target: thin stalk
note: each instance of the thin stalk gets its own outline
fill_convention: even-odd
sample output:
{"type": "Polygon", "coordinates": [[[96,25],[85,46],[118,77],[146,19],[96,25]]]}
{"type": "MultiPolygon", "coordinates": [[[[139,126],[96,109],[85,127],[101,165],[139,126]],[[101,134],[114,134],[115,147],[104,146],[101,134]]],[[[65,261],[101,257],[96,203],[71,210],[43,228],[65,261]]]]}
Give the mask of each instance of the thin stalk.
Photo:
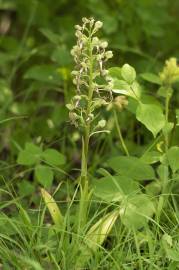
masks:
{"type": "MultiPolygon", "coordinates": [[[[87,122],[86,125],[84,129],[84,134],[82,138],[82,151],[81,172],[81,190],[80,207],[80,211],[79,216],[80,214],[79,225],[79,229],[85,225],[87,216],[88,206],[90,195],[88,191],[89,187],[88,170],[88,156],[89,144],[91,128],[90,121],[89,123],[87,118],[87,122]]],[[[91,34],[90,32],[89,45],[88,43],[89,49],[89,79],[88,98],[88,102],[86,114],[88,119],[89,113],[90,115],[91,106],[93,95],[93,65],[92,44],[92,39],[91,34]]]]}
{"type": "Polygon", "coordinates": [[[114,108],[114,116],[116,127],[120,141],[123,149],[126,155],[129,156],[129,152],[123,138],[120,127],[117,116],[116,110],[114,108]]]}
{"type": "MultiPolygon", "coordinates": [[[[85,127],[84,134],[83,139],[82,137],[83,142],[82,157],[82,169],[81,182],[82,188],[86,187],[87,190],[88,188],[88,151],[89,145],[90,133],[91,129],[90,122],[87,122],[85,127]]],[[[89,69],[89,79],[88,98],[88,102],[86,114],[87,116],[88,117],[90,113],[91,104],[93,96],[93,64],[92,45],[91,34],[90,32],[89,47],[89,64],[90,62],[89,69]]]]}

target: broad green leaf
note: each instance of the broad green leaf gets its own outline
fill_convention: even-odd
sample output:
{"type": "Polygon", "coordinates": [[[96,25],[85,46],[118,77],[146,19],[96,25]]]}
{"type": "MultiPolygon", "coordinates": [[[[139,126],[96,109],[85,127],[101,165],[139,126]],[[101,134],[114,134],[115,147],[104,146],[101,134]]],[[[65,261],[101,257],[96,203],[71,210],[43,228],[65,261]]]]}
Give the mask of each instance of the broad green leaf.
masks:
{"type": "Polygon", "coordinates": [[[145,186],[146,193],[151,196],[156,196],[160,194],[162,186],[160,181],[152,181],[152,182],[145,186]]]}
{"type": "Polygon", "coordinates": [[[151,104],[146,104],[140,103],[137,108],[136,115],[137,120],[139,121],[146,126],[147,129],[151,131],[154,137],[159,133],[164,126],[165,124],[165,118],[161,108],[159,106],[151,104]]]}
{"type": "Polygon", "coordinates": [[[36,165],[35,172],[35,176],[40,184],[44,187],[48,188],[51,187],[53,180],[54,175],[52,169],[46,166],[42,165],[38,165],[37,167],[36,165]]]}
{"type": "Polygon", "coordinates": [[[118,173],[123,176],[129,177],[132,179],[140,181],[143,180],[155,179],[155,174],[153,168],[149,165],[145,163],[140,159],[136,157],[132,157],[118,156],[120,157],[115,157],[110,159],[108,162],[109,167],[111,168],[118,173]]]}
{"type": "Polygon", "coordinates": [[[24,196],[22,197],[28,196],[34,193],[35,192],[35,188],[34,184],[30,182],[27,180],[23,180],[17,184],[18,186],[18,188],[20,196],[24,196]]]}
{"type": "Polygon", "coordinates": [[[21,165],[26,165],[28,166],[33,165],[40,160],[41,154],[42,154],[42,150],[39,146],[35,145],[32,143],[26,143],[25,145],[25,149],[19,152],[18,159],[17,158],[17,163],[21,165]]]}
{"type": "Polygon", "coordinates": [[[108,175],[108,176],[102,178],[98,180],[94,180],[92,183],[92,187],[94,191],[94,195],[106,201],[110,202],[115,201],[119,201],[123,200],[126,196],[134,195],[140,191],[138,183],[132,180],[132,179],[125,176],[113,176],[108,175]]]}
{"type": "Polygon", "coordinates": [[[149,151],[151,152],[144,153],[144,154],[141,158],[141,160],[147,164],[153,164],[159,161],[162,154],[160,152],[156,151],[149,151]]]}
{"type": "Polygon", "coordinates": [[[172,130],[174,126],[174,123],[170,122],[169,122],[165,123],[165,124],[162,130],[163,130],[163,134],[165,135],[169,134],[172,130]]]}
{"type": "Polygon", "coordinates": [[[50,149],[45,150],[42,155],[42,159],[43,157],[47,163],[54,166],[57,166],[65,164],[65,156],[56,150],[54,149],[48,148],[50,149]]]}
{"type": "Polygon", "coordinates": [[[134,197],[123,203],[121,206],[120,212],[121,220],[125,226],[126,225],[129,228],[139,229],[144,226],[145,226],[149,218],[152,217],[152,216],[155,211],[154,205],[147,195],[143,194],[139,195],[137,195],[134,197]]]}
{"type": "Polygon", "coordinates": [[[113,90],[111,90],[115,93],[124,95],[129,96],[137,100],[140,99],[141,93],[140,85],[136,82],[134,82],[130,85],[125,81],[124,80],[120,80],[114,79],[113,82],[114,86],[113,84],[113,90]]]}
{"type": "Polygon", "coordinates": [[[48,209],[55,225],[60,226],[63,224],[63,217],[60,210],[52,196],[48,193],[45,189],[41,188],[41,193],[46,206],[48,209]]]}
{"type": "Polygon", "coordinates": [[[124,64],[121,69],[121,74],[123,78],[127,83],[132,84],[136,78],[136,73],[134,68],[128,64],[124,64]]]}
{"type": "Polygon", "coordinates": [[[156,84],[161,85],[161,82],[160,77],[155,74],[151,73],[143,73],[139,75],[143,78],[141,79],[143,79],[149,82],[156,84]]]}
{"type": "Polygon", "coordinates": [[[168,150],[167,156],[169,164],[169,165],[171,168],[174,174],[178,169],[179,171],[179,147],[175,146],[174,146],[172,147],[168,150]]]}
{"type": "Polygon", "coordinates": [[[109,73],[108,75],[114,79],[117,79],[122,80],[121,72],[121,68],[119,67],[112,67],[108,69],[109,73]]]}
{"type": "Polygon", "coordinates": [[[157,173],[161,181],[163,181],[164,178],[168,178],[169,177],[169,173],[168,166],[163,164],[160,164],[157,168],[157,173]]]}

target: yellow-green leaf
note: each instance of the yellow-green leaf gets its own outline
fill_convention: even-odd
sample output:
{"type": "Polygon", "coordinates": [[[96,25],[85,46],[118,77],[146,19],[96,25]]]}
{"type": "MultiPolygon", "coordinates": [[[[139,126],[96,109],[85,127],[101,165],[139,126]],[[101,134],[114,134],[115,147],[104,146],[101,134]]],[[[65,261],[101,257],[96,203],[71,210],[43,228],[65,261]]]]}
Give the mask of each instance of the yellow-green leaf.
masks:
{"type": "Polygon", "coordinates": [[[60,226],[62,225],[63,221],[63,217],[60,210],[52,196],[48,193],[45,189],[41,188],[41,193],[46,206],[47,207],[49,211],[53,221],[55,225],[60,226]]]}

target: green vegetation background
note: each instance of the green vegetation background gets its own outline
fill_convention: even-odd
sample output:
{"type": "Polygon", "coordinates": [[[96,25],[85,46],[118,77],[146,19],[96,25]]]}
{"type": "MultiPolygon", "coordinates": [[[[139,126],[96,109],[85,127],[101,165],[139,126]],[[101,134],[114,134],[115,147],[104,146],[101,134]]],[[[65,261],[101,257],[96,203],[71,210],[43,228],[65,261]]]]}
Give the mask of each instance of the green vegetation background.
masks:
{"type": "MultiPolygon", "coordinates": [[[[60,180],[68,179],[70,183],[76,183],[75,180],[79,173],[81,154],[81,141],[79,132],[69,123],[68,111],[65,105],[69,102],[75,90],[72,82],[71,73],[74,65],[70,50],[75,43],[74,26],[80,23],[82,17],[92,17],[105,23],[101,35],[109,44],[109,48],[113,51],[114,57],[110,62],[109,66],[120,66],[127,62],[136,69],[139,81],[143,80],[141,73],[158,73],[162,68],[166,59],[173,56],[179,59],[179,25],[178,21],[179,7],[178,0],[94,0],[16,0],[0,0],[0,142],[0,185],[1,189],[13,190],[14,198],[23,199],[22,203],[25,207],[38,208],[40,200],[38,187],[40,183],[36,183],[33,177],[33,166],[29,168],[18,165],[17,160],[20,150],[24,149],[25,143],[32,143],[45,149],[51,148],[56,149],[66,157],[67,163],[54,171],[53,181],[46,186],[52,190],[59,184],[60,180]]],[[[90,175],[96,175],[97,168],[104,167],[106,160],[116,155],[122,155],[123,151],[120,144],[113,117],[110,112],[103,111],[105,117],[108,121],[108,127],[111,131],[110,135],[103,134],[99,137],[93,139],[90,149],[89,168],[90,175]]],[[[140,124],[136,121],[133,112],[135,104],[130,104],[129,108],[121,112],[119,120],[123,136],[129,151],[132,155],[140,156],[153,140],[152,135],[140,124]]],[[[73,196],[74,185],[70,185],[61,189],[57,195],[58,199],[67,201],[67,196],[73,196]]],[[[151,96],[155,96],[157,89],[155,84],[151,86],[148,82],[143,82],[144,91],[151,96]]],[[[170,111],[171,119],[173,111],[178,107],[179,99],[179,92],[175,92],[170,111]]],[[[4,201],[2,208],[13,217],[13,207],[10,202],[4,205],[4,201]]],[[[178,143],[178,129],[172,139],[173,145],[178,143]]],[[[8,195],[0,195],[1,200],[7,199],[8,195]]],[[[57,156],[57,161],[62,162],[63,157],[57,156]]],[[[33,151],[38,153],[39,148],[33,148],[33,151]]],[[[50,173],[46,171],[45,177],[50,173]]],[[[4,229],[2,222],[0,226],[4,229]]],[[[6,234],[11,235],[12,231],[6,234]]]]}

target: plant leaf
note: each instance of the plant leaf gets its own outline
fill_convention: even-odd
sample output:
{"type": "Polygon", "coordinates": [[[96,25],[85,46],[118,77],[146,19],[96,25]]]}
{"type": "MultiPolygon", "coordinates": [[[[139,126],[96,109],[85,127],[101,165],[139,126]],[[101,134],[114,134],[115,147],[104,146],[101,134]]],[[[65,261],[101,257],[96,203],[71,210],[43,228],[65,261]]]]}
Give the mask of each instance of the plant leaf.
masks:
{"type": "Polygon", "coordinates": [[[121,69],[121,74],[123,78],[126,82],[130,84],[133,83],[136,78],[136,73],[134,68],[128,64],[124,64],[121,69]]]}
{"type": "Polygon", "coordinates": [[[55,225],[60,226],[63,224],[63,217],[60,210],[52,196],[48,193],[45,189],[41,188],[41,192],[43,200],[44,200],[45,204],[49,211],[53,221],[55,225]]]}
{"type": "Polygon", "coordinates": [[[94,191],[94,195],[104,200],[109,202],[120,201],[122,200],[127,196],[133,195],[139,192],[140,190],[138,183],[134,181],[130,178],[125,176],[119,176],[121,175],[115,176],[109,175],[107,176],[102,178],[98,180],[94,180],[92,183],[92,187],[94,191]]]}
{"type": "Polygon", "coordinates": [[[153,168],[149,165],[145,163],[140,159],[136,157],[129,157],[122,156],[118,157],[115,157],[111,158],[108,162],[109,167],[113,169],[113,170],[121,175],[128,177],[134,180],[139,180],[137,181],[153,179],[155,178],[155,174],[153,168]]]}
{"type": "Polygon", "coordinates": [[[119,67],[112,67],[108,69],[109,73],[108,75],[113,78],[115,78],[121,80],[122,80],[121,72],[121,68],[119,67]]]}
{"type": "Polygon", "coordinates": [[[149,151],[151,152],[144,153],[144,154],[140,159],[147,164],[153,164],[159,161],[162,154],[160,152],[156,151],[149,151]]]}
{"type": "Polygon", "coordinates": [[[143,79],[149,82],[156,84],[161,85],[161,82],[160,77],[155,74],[151,73],[143,73],[139,75],[143,78],[141,79],[143,79]]]}
{"type": "Polygon", "coordinates": [[[147,195],[143,194],[139,194],[141,195],[137,195],[131,198],[127,201],[122,204],[121,207],[120,214],[122,223],[128,227],[129,228],[139,229],[144,226],[145,226],[148,220],[153,214],[155,211],[154,205],[147,195]]]}
{"type": "Polygon", "coordinates": [[[168,159],[169,165],[171,168],[173,173],[175,173],[179,168],[179,147],[175,146],[174,146],[170,148],[167,153],[167,157],[168,159]]]}
{"type": "Polygon", "coordinates": [[[152,104],[146,104],[140,103],[137,108],[136,115],[137,120],[139,121],[145,125],[147,129],[151,131],[154,137],[158,134],[160,130],[164,127],[165,123],[165,118],[161,108],[159,106],[152,104]]]}
{"type": "Polygon", "coordinates": [[[54,149],[48,148],[50,149],[46,149],[43,153],[42,156],[48,164],[52,165],[57,166],[65,164],[65,156],[56,150],[54,149]]]}
{"type": "Polygon", "coordinates": [[[39,162],[42,153],[42,149],[38,146],[33,144],[34,143],[26,143],[25,145],[25,149],[19,152],[18,159],[17,158],[17,163],[21,165],[28,165],[26,166],[34,165],[38,160],[39,162]]]}
{"type": "Polygon", "coordinates": [[[137,100],[140,99],[141,91],[140,86],[137,82],[133,82],[130,86],[126,81],[122,80],[119,80],[115,79],[113,81],[114,86],[113,84],[113,90],[112,90],[114,93],[121,94],[132,97],[133,98],[137,100]]]}
{"type": "Polygon", "coordinates": [[[35,171],[35,175],[38,181],[42,186],[47,188],[51,187],[53,180],[53,176],[54,178],[53,172],[51,168],[43,165],[38,165],[37,167],[36,165],[35,171]]]}

